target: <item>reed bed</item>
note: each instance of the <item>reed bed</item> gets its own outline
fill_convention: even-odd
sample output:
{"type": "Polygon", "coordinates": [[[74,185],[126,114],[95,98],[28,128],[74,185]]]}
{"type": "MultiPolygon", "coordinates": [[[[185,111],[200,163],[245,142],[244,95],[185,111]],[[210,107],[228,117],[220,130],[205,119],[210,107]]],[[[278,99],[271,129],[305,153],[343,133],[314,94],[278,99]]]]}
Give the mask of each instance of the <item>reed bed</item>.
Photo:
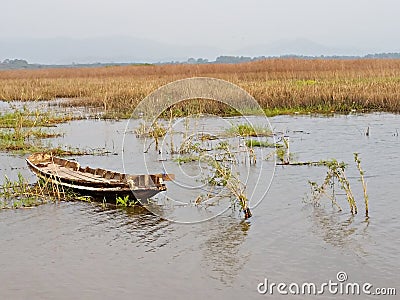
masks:
{"type": "MultiPolygon", "coordinates": [[[[56,98],[71,98],[70,105],[102,107],[106,116],[128,117],[139,102],[147,95],[163,85],[179,79],[199,76],[223,79],[238,85],[248,91],[269,114],[317,112],[349,112],[350,110],[400,112],[400,60],[388,59],[330,60],[317,59],[313,60],[291,59],[270,59],[261,61],[238,64],[172,65],[151,65],[66,69],[53,69],[0,71],[0,100],[10,101],[15,100],[50,100],[56,98]]],[[[198,100],[190,105],[184,104],[176,106],[176,112],[181,114],[194,113],[200,111],[204,113],[231,114],[230,110],[221,103],[211,102],[206,105],[201,105],[198,100]]]]}

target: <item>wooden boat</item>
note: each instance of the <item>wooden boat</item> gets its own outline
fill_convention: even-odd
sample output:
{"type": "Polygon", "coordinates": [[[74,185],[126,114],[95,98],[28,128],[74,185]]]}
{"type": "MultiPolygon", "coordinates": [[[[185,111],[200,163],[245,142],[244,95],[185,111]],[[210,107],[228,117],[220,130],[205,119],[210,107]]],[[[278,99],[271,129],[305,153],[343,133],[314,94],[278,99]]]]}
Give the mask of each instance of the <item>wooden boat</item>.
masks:
{"type": "Polygon", "coordinates": [[[144,201],[167,189],[163,181],[174,180],[174,174],[154,174],[132,175],[122,173],[99,168],[81,167],[78,162],[57,157],[50,154],[42,153],[37,153],[29,156],[26,160],[29,167],[37,177],[45,180],[53,184],[57,184],[63,187],[70,188],[82,195],[91,196],[100,200],[115,201],[117,197],[123,197],[130,196],[130,199],[144,201]]]}

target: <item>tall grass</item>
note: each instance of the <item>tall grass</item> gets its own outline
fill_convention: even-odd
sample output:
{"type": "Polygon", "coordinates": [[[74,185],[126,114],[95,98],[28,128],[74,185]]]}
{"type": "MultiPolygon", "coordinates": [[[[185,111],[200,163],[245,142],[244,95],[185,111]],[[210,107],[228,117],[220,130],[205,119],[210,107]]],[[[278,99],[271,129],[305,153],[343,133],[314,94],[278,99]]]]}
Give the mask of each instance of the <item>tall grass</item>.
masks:
{"type": "MultiPolygon", "coordinates": [[[[164,84],[183,78],[198,76],[213,77],[227,80],[242,87],[254,97],[266,111],[274,114],[282,112],[347,112],[353,110],[374,110],[400,112],[400,60],[386,59],[333,60],[269,59],[268,60],[238,64],[172,65],[130,66],[70,69],[56,69],[0,71],[0,100],[47,100],[57,98],[73,98],[71,105],[81,105],[102,107],[107,115],[127,116],[145,96],[164,84]]],[[[215,102],[205,105],[193,108],[204,112],[219,113],[227,112],[227,108],[215,102]]],[[[188,112],[187,105],[178,105],[177,110],[184,114],[188,112]]]]}

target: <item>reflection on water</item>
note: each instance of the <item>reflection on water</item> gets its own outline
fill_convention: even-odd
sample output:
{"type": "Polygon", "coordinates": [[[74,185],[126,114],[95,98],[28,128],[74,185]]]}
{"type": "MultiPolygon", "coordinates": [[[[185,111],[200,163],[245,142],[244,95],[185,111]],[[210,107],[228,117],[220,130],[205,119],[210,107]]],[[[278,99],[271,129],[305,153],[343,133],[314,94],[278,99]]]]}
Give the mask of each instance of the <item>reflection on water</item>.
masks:
{"type": "Polygon", "coordinates": [[[91,222],[77,231],[87,231],[89,227],[95,226],[102,227],[111,234],[109,238],[105,243],[109,246],[114,246],[122,241],[126,245],[134,244],[143,248],[145,252],[154,252],[158,250],[169,243],[169,238],[174,229],[169,222],[151,213],[143,207],[130,207],[122,209],[116,208],[105,208],[94,203],[94,209],[88,211],[91,222]]]}
{"type": "Polygon", "coordinates": [[[359,235],[363,236],[363,239],[368,239],[368,231],[369,221],[366,217],[364,222],[357,221],[356,216],[348,213],[328,211],[321,207],[314,207],[310,214],[309,218],[312,223],[312,229],[315,234],[322,237],[323,240],[333,246],[350,250],[361,256],[366,256],[368,253],[363,247],[355,235],[359,235]]]}
{"type": "Polygon", "coordinates": [[[202,251],[202,264],[203,268],[211,277],[219,280],[228,286],[232,286],[235,278],[251,255],[240,247],[245,241],[246,237],[251,226],[251,223],[246,221],[239,221],[233,218],[221,217],[205,224],[208,235],[207,239],[200,248],[202,251]]]}

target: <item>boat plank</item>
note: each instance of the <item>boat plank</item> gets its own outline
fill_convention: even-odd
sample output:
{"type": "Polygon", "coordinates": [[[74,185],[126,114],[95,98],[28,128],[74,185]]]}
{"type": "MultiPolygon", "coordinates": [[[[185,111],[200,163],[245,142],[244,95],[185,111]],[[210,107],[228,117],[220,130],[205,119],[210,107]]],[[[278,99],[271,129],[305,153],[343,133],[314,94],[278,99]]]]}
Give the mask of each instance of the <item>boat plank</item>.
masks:
{"type": "Polygon", "coordinates": [[[99,183],[110,183],[110,181],[98,175],[91,174],[79,172],[68,169],[70,168],[63,167],[55,164],[51,164],[41,170],[45,171],[43,172],[48,172],[57,176],[61,177],[65,176],[72,180],[82,180],[94,182],[99,183]]]}

